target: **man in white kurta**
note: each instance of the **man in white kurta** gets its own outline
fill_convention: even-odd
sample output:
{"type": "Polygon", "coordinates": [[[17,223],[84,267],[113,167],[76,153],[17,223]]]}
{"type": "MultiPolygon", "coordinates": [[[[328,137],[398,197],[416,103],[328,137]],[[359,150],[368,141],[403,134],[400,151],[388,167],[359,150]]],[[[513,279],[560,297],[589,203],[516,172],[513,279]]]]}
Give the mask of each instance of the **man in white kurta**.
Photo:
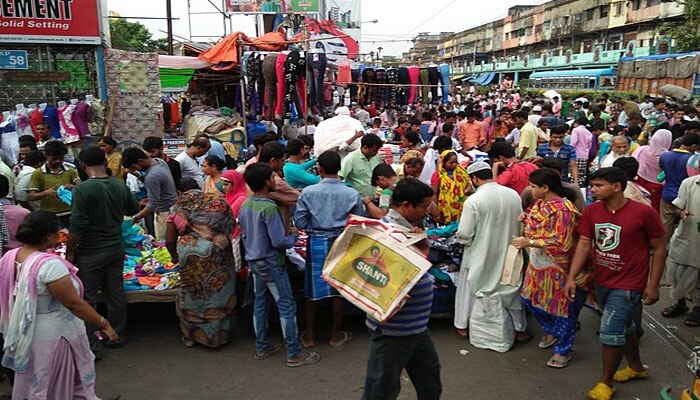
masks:
{"type": "Polygon", "coordinates": [[[522,211],[521,202],[517,192],[493,181],[490,166],[483,162],[476,162],[469,166],[468,171],[473,184],[477,187],[477,191],[465,201],[456,238],[464,245],[464,253],[457,285],[454,326],[460,330],[465,330],[468,326],[474,299],[477,294],[487,296],[500,295],[503,306],[512,315],[516,332],[525,332],[526,318],[521,306],[518,287],[502,285],[501,281],[507,249],[513,238],[520,235],[521,226],[517,219],[522,211]]]}

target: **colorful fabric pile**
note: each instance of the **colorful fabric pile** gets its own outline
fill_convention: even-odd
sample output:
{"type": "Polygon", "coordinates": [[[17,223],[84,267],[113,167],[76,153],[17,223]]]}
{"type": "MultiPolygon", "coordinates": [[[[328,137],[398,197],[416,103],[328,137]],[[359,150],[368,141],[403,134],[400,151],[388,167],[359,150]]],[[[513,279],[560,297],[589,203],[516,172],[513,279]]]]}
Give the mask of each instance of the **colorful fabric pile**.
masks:
{"type": "Polygon", "coordinates": [[[171,256],[163,243],[154,242],[152,237],[144,233],[141,227],[133,224],[133,220],[127,218],[122,225],[122,237],[124,241],[126,257],[125,256],[123,275],[125,291],[152,290],[164,290],[176,288],[179,284],[179,266],[172,263],[171,256]]]}

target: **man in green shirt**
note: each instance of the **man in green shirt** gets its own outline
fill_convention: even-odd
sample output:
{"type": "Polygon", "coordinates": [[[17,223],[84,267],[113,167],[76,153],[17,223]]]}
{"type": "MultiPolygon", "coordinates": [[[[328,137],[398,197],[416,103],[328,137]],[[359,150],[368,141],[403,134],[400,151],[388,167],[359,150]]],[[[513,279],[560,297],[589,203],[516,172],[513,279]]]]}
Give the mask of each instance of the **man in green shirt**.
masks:
{"type": "Polygon", "coordinates": [[[522,111],[512,113],[516,127],[518,127],[520,131],[520,139],[517,153],[519,160],[525,160],[536,156],[538,134],[535,126],[528,122],[528,114],[522,111]]]}
{"type": "Polygon", "coordinates": [[[73,166],[65,162],[65,157],[68,152],[67,148],[63,142],[57,141],[46,142],[44,149],[46,157],[46,162],[42,167],[35,170],[30,179],[28,197],[28,201],[40,201],[40,209],[53,213],[59,217],[63,226],[67,228],[71,210],[70,206],[57,197],[57,190],[61,186],[69,190],[80,181],[77,171],[73,166]]]}
{"type": "MultiPolygon", "coordinates": [[[[117,342],[110,343],[110,347],[118,347],[126,343],[125,331],[127,315],[127,302],[123,290],[123,272],[124,248],[121,235],[124,216],[137,214],[140,208],[138,203],[124,182],[108,175],[105,152],[97,146],[89,146],[79,153],[80,166],[90,178],[76,186],[73,190],[72,210],[66,256],[67,260],[75,263],[79,270],[78,275],[84,285],[85,299],[95,308],[97,304],[97,292],[100,287],[106,304],[109,322],[119,335],[117,342]]],[[[100,357],[99,344],[93,332],[103,327],[88,325],[88,335],[93,351],[100,357]]]]}
{"type": "Polygon", "coordinates": [[[383,144],[380,138],[375,135],[370,134],[362,137],[361,142],[361,147],[347,155],[343,160],[341,169],[339,175],[348,184],[360,193],[361,197],[373,196],[375,192],[375,187],[371,184],[372,173],[375,167],[382,162],[377,155],[383,144]]]}

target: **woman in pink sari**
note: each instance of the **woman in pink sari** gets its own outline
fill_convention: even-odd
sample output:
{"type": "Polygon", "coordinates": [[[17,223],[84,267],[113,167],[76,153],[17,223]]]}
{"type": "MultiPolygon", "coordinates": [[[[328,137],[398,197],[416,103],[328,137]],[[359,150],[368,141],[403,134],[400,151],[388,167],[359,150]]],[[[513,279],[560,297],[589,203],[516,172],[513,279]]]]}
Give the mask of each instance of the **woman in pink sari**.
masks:
{"type": "MultiPolygon", "coordinates": [[[[247,186],[244,180],[243,174],[234,170],[228,170],[221,175],[222,188],[227,202],[231,208],[234,219],[238,218],[241,206],[247,198],[247,186]]],[[[240,228],[237,223],[230,238],[233,251],[235,271],[240,271],[242,264],[241,243],[241,233],[240,228]]]]}
{"type": "Polygon", "coordinates": [[[672,142],[672,134],[669,130],[661,129],[654,133],[648,145],[642,146],[633,152],[632,156],[639,162],[638,179],[639,184],[651,194],[651,206],[658,212],[660,208],[661,194],[664,185],[657,181],[657,177],[661,171],[659,161],[661,153],[670,149],[672,142]]]}
{"type": "Polygon", "coordinates": [[[12,399],[98,399],[95,393],[96,373],[85,327],[85,322],[99,327],[110,341],[116,340],[118,336],[106,319],[98,314],[83,298],[83,288],[75,267],[58,256],[46,252],[58,242],[59,219],[53,214],[45,211],[35,211],[26,217],[18,229],[16,237],[24,245],[12,250],[0,259],[0,331],[4,336],[4,353],[2,365],[15,371],[12,399]]]}

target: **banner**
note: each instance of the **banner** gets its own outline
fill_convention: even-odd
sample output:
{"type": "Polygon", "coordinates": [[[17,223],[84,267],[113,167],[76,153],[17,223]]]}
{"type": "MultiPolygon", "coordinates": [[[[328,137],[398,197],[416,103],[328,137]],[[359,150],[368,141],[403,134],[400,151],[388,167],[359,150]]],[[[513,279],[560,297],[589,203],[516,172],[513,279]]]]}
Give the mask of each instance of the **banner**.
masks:
{"type": "Polygon", "coordinates": [[[0,0],[0,43],[54,43],[77,44],[90,44],[97,45],[101,44],[99,15],[98,10],[98,0],[0,0]]]}
{"type": "Polygon", "coordinates": [[[319,0],[226,0],[226,10],[230,13],[237,13],[256,14],[261,13],[265,14],[286,13],[319,13],[319,0]]]}

